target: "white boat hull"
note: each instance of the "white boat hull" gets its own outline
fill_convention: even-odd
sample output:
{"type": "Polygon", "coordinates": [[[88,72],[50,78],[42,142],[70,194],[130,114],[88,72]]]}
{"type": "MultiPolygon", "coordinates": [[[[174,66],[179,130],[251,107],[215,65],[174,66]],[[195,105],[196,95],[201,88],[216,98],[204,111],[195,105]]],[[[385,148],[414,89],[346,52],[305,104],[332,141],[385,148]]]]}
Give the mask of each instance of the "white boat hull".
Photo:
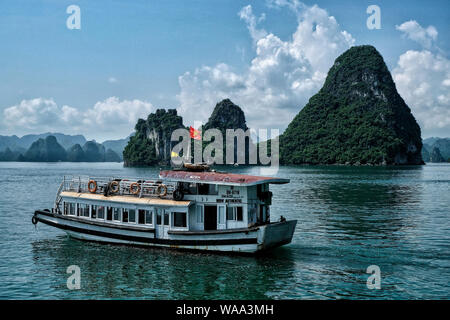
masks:
{"type": "Polygon", "coordinates": [[[81,217],[70,217],[44,211],[36,211],[34,217],[38,223],[39,222],[64,230],[67,234],[76,239],[106,243],[140,246],[160,247],[193,250],[252,253],[283,245],[291,242],[297,220],[273,223],[245,229],[234,229],[211,231],[199,231],[195,232],[183,231],[169,231],[166,238],[156,238],[155,229],[137,225],[127,226],[121,224],[93,222],[81,217]]]}

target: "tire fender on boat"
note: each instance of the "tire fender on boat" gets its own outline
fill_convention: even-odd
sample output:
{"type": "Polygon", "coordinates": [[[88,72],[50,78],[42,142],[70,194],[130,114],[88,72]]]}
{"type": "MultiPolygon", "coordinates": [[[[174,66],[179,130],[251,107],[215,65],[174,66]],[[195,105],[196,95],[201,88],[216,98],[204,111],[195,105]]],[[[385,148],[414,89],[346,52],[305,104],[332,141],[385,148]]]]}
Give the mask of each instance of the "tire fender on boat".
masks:
{"type": "Polygon", "coordinates": [[[36,217],[34,215],[32,218],[32,222],[35,226],[38,222],[38,221],[36,217]]]}

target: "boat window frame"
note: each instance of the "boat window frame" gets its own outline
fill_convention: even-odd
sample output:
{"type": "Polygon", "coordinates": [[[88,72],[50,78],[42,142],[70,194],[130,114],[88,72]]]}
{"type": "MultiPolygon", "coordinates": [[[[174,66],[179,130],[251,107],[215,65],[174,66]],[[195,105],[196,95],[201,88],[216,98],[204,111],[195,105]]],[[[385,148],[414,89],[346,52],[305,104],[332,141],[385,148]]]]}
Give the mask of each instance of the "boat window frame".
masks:
{"type": "Polygon", "coordinates": [[[170,223],[171,228],[176,229],[187,229],[188,227],[188,215],[186,211],[172,211],[170,212],[171,216],[171,225],[170,223]],[[184,225],[175,225],[176,221],[176,217],[175,216],[176,214],[180,214],[184,215],[184,219],[181,220],[184,220],[184,225]]]}
{"type": "Polygon", "coordinates": [[[134,208],[128,208],[128,223],[133,224],[137,224],[136,213],[136,209],[134,208]],[[130,219],[132,210],[134,213],[134,221],[131,221],[130,219]]]}
{"type": "Polygon", "coordinates": [[[148,225],[153,226],[154,224],[154,213],[155,209],[153,208],[149,209],[143,209],[144,211],[144,225],[148,225]],[[150,217],[151,223],[147,223],[147,213],[149,214],[151,218],[150,217]]]}
{"type": "Polygon", "coordinates": [[[118,207],[111,206],[112,212],[112,220],[110,221],[117,222],[121,222],[122,218],[121,220],[121,209],[122,208],[118,207]],[[117,209],[118,218],[116,219],[115,220],[115,215],[117,209]]]}
{"type": "Polygon", "coordinates": [[[163,225],[165,226],[169,226],[171,225],[170,216],[171,212],[168,210],[163,210],[163,225]],[[167,222],[166,220],[167,217],[167,222]]]}
{"type": "Polygon", "coordinates": [[[160,208],[156,208],[156,224],[160,226],[164,224],[162,224],[163,218],[163,214],[162,210],[164,209],[160,208]]]}
{"type": "Polygon", "coordinates": [[[226,214],[226,220],[229,221],[243,222],[244,220],[244,206],[240,205],[231,205],[233,206],[228,205],[227,207],[226,214]],[[241,208],[241,213],[240,218],[242,219],[238,219],[238,208],[241,208]],[[230,216],[229,213],[231,213],[231,219],[228,217],[230,216]],[[231,208],[231,212],[229,211],[231,208]]]}
{"type": "Polygon", "coordinates": [[[121,219],[120,219],[122,223],[128,223],[129,221],[129,208],[126,208],[122,207],[121,210],[121,219]],[[125,222],[125,218],[126,216],[126,220],[125,222]]]}
{"type": "Polygon", "coordinates": [[[99,220],[105,220],[106,218],[106,209],[107,207],[103,205],[97,205],[97,215],[96,219],[99,220]],[[100,218],[100,208],[104,209],[102,210],[103,218],[100,218]]]}
{"type": "Polygon", "coordinates": [[[90,218],[92,219],[96,219],[98,209],[98,205],[96,204],[91,204],[90,207],[90,218]],[[94,213],[95,211],[95,215],[94,217],[94,213]],[[94,208],[95,206],[95,210],[94,208]]]}

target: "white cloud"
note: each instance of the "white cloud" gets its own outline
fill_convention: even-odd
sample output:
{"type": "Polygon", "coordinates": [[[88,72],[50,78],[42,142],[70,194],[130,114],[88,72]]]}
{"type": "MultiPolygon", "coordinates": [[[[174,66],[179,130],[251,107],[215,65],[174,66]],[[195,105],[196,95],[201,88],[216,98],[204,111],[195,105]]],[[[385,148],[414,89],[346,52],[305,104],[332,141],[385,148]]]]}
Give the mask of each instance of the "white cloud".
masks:
{"type": "Polygon", "coordinates": [[[102,101],[96,103],[92,108],[85,110],[80,110],[76,108],[64,105],[60,108],[53,99],[38,98],[29,100],[23,100],[18,104],[3,110],[3,123],[9,132],[19,133],[38,133],[47,131],[77,134],[83,133],[89,138],[122,138],[128,135],[133,130],[138,118],[142,117],[146,118],[148,114],[152,111],[153,107],[149,102],[138,100],[121,100],[116,97],[110,97],[102,101]]]}
{"type": "Polygon", "coordinates": [[[450,60],[437,53],[433,53],[427,50],[418,51],[410,50],[400,55],[397,67],[392,72],[398,91],[412,110],[422,129],[427,135],[448,135],[450,127],[450,60]]]}
{"type": "Polygon", "coordinates": [[[245,21],[255,45],[256,53],[248,68],[239,72],[223,62],[213,66],[202,66],[191,72],[187,72],[179,77],[180,93],[177,97],[180,103],[180,112],[188,124],[197,121],[206,121],[216,103],[224,98],[229,98],[244,109],[249,127],[253,128],[272,127],[284,128],[307,102],[322,86],[328,71],[337,56],[354,44],[354,40],[350,34],[340,29],[336,19],[317,6],[308,7],[298,2],[276,1],[272,5],[280,6],[287,5],[297,14],[298,22],[297,29],[290,40],[284,41],[275,35],[257,27],[259,19],[254,15],[250,5],[243,8],[239,13],[240,18],[245,21]]]}
{"type": "Polygon", "coordinates": [[[450,61],[443,55],[442,50],[435,45],[435,41],[438,35],[438,32],[432,25],[424,29],[417,21],[412,20],[403,23],[395,28],[402,32],[410,39],[417,42],[425,48],[419,51],[415,50],[408,50],[399,57],[398,63],[392,73],[398,91],[405,101],[408,104],[419,123],[425,136],[435,135],[448,136],[450,129],[450,61]]]}
{"type": "Polygon", "coordinates": [[[240,19],[244,20],[247,24],[247,27],[252,38],[255,43],[260,39],[266,36],[267,32],[263,29],[257,29],[257,24],[265,19],[265,15],[264,13],[259,17],[261,18],[256,18],[253,14],[251,5],[247,5],[240,10],[238,14],[240,18],[240,19]]]}
{"type": "Polygon", "coordinates": [[[59,109],[53,99],[35,98],[37,99],[25,100],[21,101],[19,105],[12,106],[3,110],[3,122],[8,127],[18,127],[27,129],[31,129],[37,126],[42,126],[43,131],[52,127],[59,118],[58,113],[59,109]]]}
{"type": "Polygon", "coordinates": [[[405,36],[410,39],[417,42],[425,48],[429,49],[433,46],[433,42],[437,39],[438,33],[435,27],[431,25],[424,29],[418,22],[414,20],[410,20],[405,22],[399,26],[396,26],[396,29],[404,33],[405,36]]]}
{"type": "Polygon", "coordinates": [[[118,82],[117,78],[113,77],[109,77],[108,80],[109,83],[117,83],[118,82]]]}

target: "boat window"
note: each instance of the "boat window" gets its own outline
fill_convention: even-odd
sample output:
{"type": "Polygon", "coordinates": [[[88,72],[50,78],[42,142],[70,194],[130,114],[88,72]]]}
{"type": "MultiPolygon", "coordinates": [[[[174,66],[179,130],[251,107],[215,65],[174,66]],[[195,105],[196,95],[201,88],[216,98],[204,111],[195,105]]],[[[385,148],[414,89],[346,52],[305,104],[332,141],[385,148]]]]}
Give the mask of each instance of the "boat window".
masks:
{"type": "Polygon", "coordinates": [[[82,207],[82,205],[81,204],[77,204],[77,216],[83,216],[82,207]]]}
{"type": "Polygon", "coordinates": [[[92,205],[91,208],[91,218],[95,219],[97,215],[97,207],[96,205],[92,205]]]}
{"type": "Polygon", "coordinates": [[[75,203],[69,203],[69,215],[75,215],[75,203]]]}
{"type": "Polygon", "coordinates": [[[134,223],[136,222],[136,213],[135,209],[130,209],[129,212],[129,222],[134,223]]]}
{"type": "Polygon", "coordinates": [[[124,208],[123,210],[122,208],[122,221],[124,222],[128,222],[128,219],[129,213],[128,209],[124,208]]]}
{"type": "Polygon", "coordinates": [[[145,210],[145,224],[153,224],[153,212],[149,210],[145,210]]]}
{"type": "Polygon", "coordinates": [[[202,183],[198,184],[198,194],[201,195],[207,195],[209,190],[209,185],[207,184],[200,184],[202,183]]]}
{"type": "Polygon", "coordinates": [[[118,221],[120,221],[120,209],[118,208],[112,208],[113,214],[113,220],[118,221]]]}
{"type": "Polygon", "coordinates": [[[89,217],[89,205],[85,204],[78,204],[78,215],[80,216],[89,217]]]}
{"type": "Polygon", "coordinates": [[[173,212],[172,215],[172,226],[177,227],[185,227],[187,226],[186,213],[187,212],[173,212]]]}
{"type": "Polygon", "coordinates": [[[111,221],[112,219],[112,207],[107,207],[107,220],[111,221]]]}
{"type": "Polygon", "coordinates": [[[239,207],[236,207],[236,220],[239,221],[243,221],[243,208],[241,206],[237,206],[239,207]]]}
{"type": "Polygon", "coordinates": [[[68,202],[64,202],[64,206],[63,213],[65,215],[75,215],[75,203],[68,202]]]}
{"type": "Polygon", "coordinates": [[[186,193],[191,194],[197,194],[197,185],[194,183],[183,183],[182,186],[183,189],[186,193]]]}
{"type": "Polygon", "coordinates": [[[227,207],[227,220],[236,220],[235,217],[235,212],[234,207],[227,207]]]}
{"type": "Polygon", "coordinates": [[[196,221],[198,223],[203,223],[204,219],[203,206],[200,206],[200,205],[195,208],[197,208],[196,221]]]}
{"type": "Polygon", "coordinates": [[[165,211],[164,214],[164,225],[169,225],[169,212],[165,211]]]}
{"type": "Polygon", "coordinates": [[[209,184],[209,194],[212,195],[218,195],[218,185],[213,184],[209,184]]]}
{"type": "Polygon", "coordinates": [[[104,219],[105,209],[105,207],[103,206],[98,206],[97,213],[97,218],[100,219],[104,219]]]}
{"type": "Polygon", "coordinates": [[[157,209],[157,224],[160,225],[162,224],[162,214],[161,209],[157,209]]]}
{"type": "Polygon", "coordinates": [[[239,206],[235,207],[227,207],[227,220],[243,221],[243,208],[242,206],[239,206]]]}

